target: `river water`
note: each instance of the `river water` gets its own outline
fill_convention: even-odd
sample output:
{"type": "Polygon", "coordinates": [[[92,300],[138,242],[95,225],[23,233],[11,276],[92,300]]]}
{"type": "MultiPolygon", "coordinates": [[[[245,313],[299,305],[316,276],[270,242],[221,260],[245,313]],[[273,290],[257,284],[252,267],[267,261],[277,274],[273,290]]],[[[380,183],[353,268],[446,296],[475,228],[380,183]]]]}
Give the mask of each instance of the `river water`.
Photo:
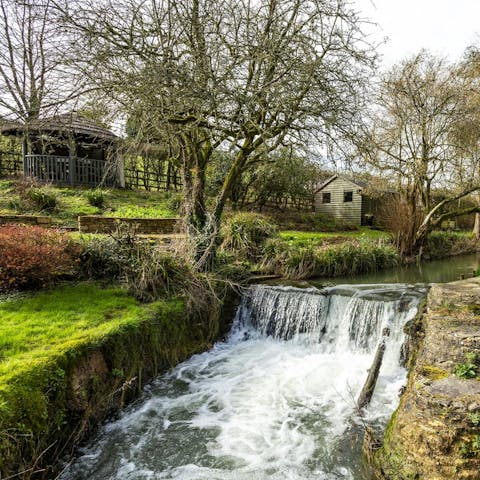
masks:
{"type": "MultiPolygon", "coordinates": [[[[371,284],[384,283],[442,283],[449,282],[471,277],[480,267],[480,253],[460,255],[422,263],[419,265],[413,264],[408,266],[404,266],[389,270],[384,270],[376,273],[345,277],[335,278],[334,282],[340,284],[350,284],[367,283],[371,284]]],[[[332,282],[332,279],[316,279],[307,281],[310,285],[320,285],[332,282]]]]}
{"type": "Polygon", "coordinates": [[[415,316],[418,305],[427,290],[421,285],[347,285],[320,289],[254,285],[243,298],[227,341],[217,343],[211,351],[193,357],[151,383],[141,398],[122,413],[119,419],[104,425],[92,443],[82,450],[61,478],[65,480],[145,480],[149,479],[214,480],[364,480],[370,477],[362,464],[360,425],[363,421],[381,430],[398,404],[398,392],[406,380],[406,371],[400,364],[404,324],[415,316]],[[360,392],[385,326],[390,329],[384,360],[373,399],[361,421],[355,414],[355,400],[360,392]]]}

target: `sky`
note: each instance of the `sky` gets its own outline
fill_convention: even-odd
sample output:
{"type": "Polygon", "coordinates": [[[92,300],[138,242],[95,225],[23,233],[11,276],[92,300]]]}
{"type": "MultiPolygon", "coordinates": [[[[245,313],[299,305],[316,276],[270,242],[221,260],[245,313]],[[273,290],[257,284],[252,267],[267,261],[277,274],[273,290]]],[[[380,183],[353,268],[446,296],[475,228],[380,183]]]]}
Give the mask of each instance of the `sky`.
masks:
{"type": "Polygon", "coordinates": [[[475,43],[480,45],[480,0],[351,0],[353,8],[362,13],[363,17],[373,20],[379,26],[370,28],[373,41],[381,41],[384,37],[388,37],[387,43],[378,49],[383,56],[383,66],[387,68],[402,59],[416,53],[422,48],[426,48],[439,55],[446,56],[453,61],[458,60],[467,46],[475,43]]]}

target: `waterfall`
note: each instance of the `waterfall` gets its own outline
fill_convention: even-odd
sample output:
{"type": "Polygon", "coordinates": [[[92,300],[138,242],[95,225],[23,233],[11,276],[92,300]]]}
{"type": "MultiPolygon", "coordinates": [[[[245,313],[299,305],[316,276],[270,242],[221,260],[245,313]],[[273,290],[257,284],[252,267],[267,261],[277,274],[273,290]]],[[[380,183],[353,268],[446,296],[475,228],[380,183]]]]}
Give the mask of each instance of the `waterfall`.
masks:
{"type": "Polygon", "coordinates": [[[128,408],[118,419],[104,426],[96,439],[62,475],[61,480],[252,480],[366,480],[371,477],[363,472],[360,439],[351,427],[355,412],[355,401],[364,383],[383,329],[391,329],[373,398],[362,418],[375,428],[383,428],[398,403],[398,391],[406,380],[406,371],[399,363],[405,323],[415,316],[418,304],[425,293],[424,287],[397,285],[363,285],[305,289],[260,285],[252,286],[242,298],[229,338],[215,345],[210,351],[192,357],[156,380],[145,392],[143,398],[128,408]]]}
{"type": "Polygon", "coordinates": [[[284,340],[299,338],[306,341],[323,344],[326,351],[333,352],[349,351],[354,352],[371,352],[376,346],[384,328],[389,328],[391,345],[399,344],[403,337],[403,327],[416,313],[419,302],[425,292],[424,288],[380,286],[367,286],[363,288],[349,286],[333,287],[323,289],[309,288],[305,289],[259,285],[255,285],[244,295],[235,320],[237,328],[251,326],[262,335],[284,340]]]}

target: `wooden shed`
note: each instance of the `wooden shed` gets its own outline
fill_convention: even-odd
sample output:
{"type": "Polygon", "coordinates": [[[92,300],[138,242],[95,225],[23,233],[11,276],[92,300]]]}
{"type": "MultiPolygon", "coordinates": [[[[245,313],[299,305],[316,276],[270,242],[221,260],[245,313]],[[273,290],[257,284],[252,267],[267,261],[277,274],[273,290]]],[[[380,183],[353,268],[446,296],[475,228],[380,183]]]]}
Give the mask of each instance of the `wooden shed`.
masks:
{"type": "Polygon", "coordinates": [[[47,181],[60,184],[96,186],[101,185],[125,186],[124,180],[123,163],[119,147],[119,139],[113,132],[98,125],[86,118],[76,113],[69,113],[36,120],[26,124],[15,122],[5,122],[0,127],[0,133],[6,136],[14,136],[21,137],[23,141],[23,172],[25,176],[34,177],[41,181],[47,181]]]}
{"type": "Polygon", "coordinates": [[[354,225],[373,225],[381,207],[381,199],[377,198],[373,198],[364,193],[367,183],[359,180],[350,179],[339,175],[334,175],[324,183],[315,191],[314,202],[316,212],[327,214],[354,225]]]}

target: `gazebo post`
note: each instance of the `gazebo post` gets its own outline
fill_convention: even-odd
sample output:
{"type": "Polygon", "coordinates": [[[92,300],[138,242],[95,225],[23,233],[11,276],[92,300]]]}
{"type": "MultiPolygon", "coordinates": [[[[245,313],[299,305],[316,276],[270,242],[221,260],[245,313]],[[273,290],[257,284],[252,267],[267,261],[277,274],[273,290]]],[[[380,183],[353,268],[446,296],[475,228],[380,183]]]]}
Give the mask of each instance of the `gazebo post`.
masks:
{"type": "Polygon", "coordinates": [[[116,149],[116,154],[117,174],[117,178],[119,185],[121,188],[125,188],[126,183],[125,182],[125,173],[124,169],[125,167],[125,163],[124,159],[123,152],[119,146],[117,145],[115,151],[116,149]]]}
{"type": "Polygon", "coordinates": [[[28,176],[28,170],[27,157],[28,151],[27,136],[25,133],[22,137],[22,150],[23,168],[23,172],[24,176],[28,176]]]}
{"type": "Polygon", "coordinates": [[[70,185],[74,186],[75,184],[76,186],[76,159],[75,157],[76,153],[75,142],[71,137],[69,140],[69,175],[70,185]]]}

